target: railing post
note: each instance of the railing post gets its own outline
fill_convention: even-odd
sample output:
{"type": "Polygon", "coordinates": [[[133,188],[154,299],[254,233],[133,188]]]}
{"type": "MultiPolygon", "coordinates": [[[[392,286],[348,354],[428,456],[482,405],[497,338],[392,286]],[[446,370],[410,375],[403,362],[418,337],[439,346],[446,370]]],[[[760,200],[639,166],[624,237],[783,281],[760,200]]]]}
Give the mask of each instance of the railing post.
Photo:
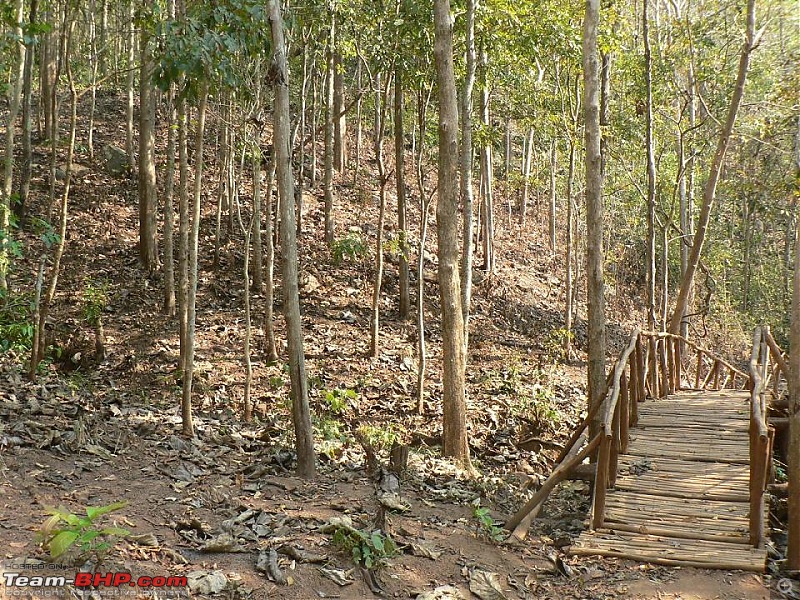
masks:
{"type": "Polygon", "coordinates": [[[644,353],[641,339],[641,335],[637,341],[636,352],[637,385],[638,389],[632,403],[630,423],[632,427],[638,425],[638,403],[646,399],[645,378],[644,353]]]}
{"type": "Polygon", "coordinates": [[[633,376],[634,372],[633,365],[631,365],[631,385],[628,384],[628,379],[623,371],[620,384],[620,408],[619,431],[620,440],[619,451],[623,454],[627,453],[629,438],[630,414],[630,408],[631,400],[634,395],[632,392],[633,386],[633,376]]]}
{"type": "Polygon", "coordinates": [[[669,337],[665,337],[664,340],[665,351],[667,366],[667,374],[668,394],[673,394],[675,390],[674,383],[675,364],[674,347],[672,343],[672,339],[669,337]]]}
{"type": "Polygon", "coordinates": [[[714,374],[713,385],[713,389],[718,390],[720,389],[720,364],[718,359],[715,359],[713,369],[714,374]]]}
{"type": "Polygon", "coordinates": [[[659,361],[661,369],[661,393],[659,397],[667,397],[670,393],[670,375],[668,370],[666,353],[666,346],[667,340],[665,339],[662,344],[658,344],[659,350],[659,361]]]}
{"type": "Polygon", "coordinates": [[[703,361],[703,354],[702,350],[698,349],[697,352],[697,363],[695,383],[695,389],[700,389],[701,372],[703,361]]]}
{"type": "Polygon", "coordinates": [[[682,390],[682,370],[683,372],[682,357],[683,353],[682,340],[678,338],[674,338],[675,371],[675,383],[674,387],[676,391],[682,390]]]}
{"type": "Polygon", "coordinates": [[[610,432],[604,430],[600,432],[601,436],[600,444],[598,452],[597,466],[595,479],[592,520],[592,529],[597,529],[602,527],[604,520],[605,502],[607,491],[611,445],[612,442],[610,432]]]}
{"type": "Polygon", "coordinates": [[[648,342],[648,358],[647,365],[648,375],[650,379],[650,391],[653,398],[660,398],[659,389],[658,372],[657,343],[654,337],[650,336],[648,342]]]}

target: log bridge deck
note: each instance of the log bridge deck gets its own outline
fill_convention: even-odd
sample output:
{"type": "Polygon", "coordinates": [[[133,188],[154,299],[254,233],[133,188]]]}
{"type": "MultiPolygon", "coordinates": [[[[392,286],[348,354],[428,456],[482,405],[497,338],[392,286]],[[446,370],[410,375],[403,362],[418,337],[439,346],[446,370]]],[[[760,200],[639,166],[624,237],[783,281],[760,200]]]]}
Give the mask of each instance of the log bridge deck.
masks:
{"type": "Polygon", "coordinates": [[[631,430],[626,454],[619,454],[615,485],[607,491],[602,527],[583,532],[569,552],[575,555],[601,555],[661,564],[745,570],[763,572],[767,554],[763,542],[756,548],[749,543],[750,491],[750,443],[748,431],[750,425],[751,395],[749,391],[729,390],[684,391],[640,403],[638,426],[631,430]]]}

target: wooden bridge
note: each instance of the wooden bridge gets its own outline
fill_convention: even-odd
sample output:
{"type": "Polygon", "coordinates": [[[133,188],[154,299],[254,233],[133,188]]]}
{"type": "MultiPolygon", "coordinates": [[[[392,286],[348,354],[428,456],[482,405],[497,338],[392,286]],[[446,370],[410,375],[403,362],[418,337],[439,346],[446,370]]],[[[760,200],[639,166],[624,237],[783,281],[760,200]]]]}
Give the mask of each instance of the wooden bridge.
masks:
{"type": "Polygon", "coordinates": [[[741,371],[722,358],[680,336],[665,333],[635,332],[610,374],[605,399],[591,411],[566,446],[553,473],[526,505],[505,525],[517,537],[523,539],[532,519],[557,483],[569,477],[586,458],[593,458],[594,490],[589,526],[570,549],[572,555],[600,555],[660,564],[763,571],[766,563],[765,526],[768,514],[764,495],[771,472],[773,429],[767,426],[767,395],[777,392],[787,365],[768,328],[758,328],[755,333],[748,373],[741,371]]]}

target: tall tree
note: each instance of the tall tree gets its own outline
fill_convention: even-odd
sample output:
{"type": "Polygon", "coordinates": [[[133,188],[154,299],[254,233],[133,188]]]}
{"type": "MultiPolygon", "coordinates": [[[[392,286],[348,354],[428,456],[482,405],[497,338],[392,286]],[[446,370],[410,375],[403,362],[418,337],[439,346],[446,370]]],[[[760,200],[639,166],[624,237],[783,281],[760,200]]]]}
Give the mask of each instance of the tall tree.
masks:
{"type": "Polygon", "coordinates": [[[152,78],[153,64],[151,53],[150,34],[145,25],[141,28],[140,45],[140,72],[139,89],[140,93],[139,120],[138,192],[139,198],[139,254],[142,265],[148,273],[154,273],[158,266],[157,228],[156,221],[156,203],[155,126],[155,98],[152,78]]]}
{"type": "MultiPolygon", "coordinates": [[[[800,201],[795,199],[794,209],[795,215],[794,276],[791,321],[790,372],[789,378],[790,392],[788,469],[789,475],[787,568],[794,571],[800,570],[800,213],[800,201]]],[[[798,126],[795,155],[796,165],[796,174],[800,177],[800,118],[798,118],[798,126]]]]}
{"type": "Polygon", "coordinates": [[[476,72],[475,19],[477,0],[467,0],[466,13],[466,75],[461,97],[461,155],[460,159],[461,199],[463,206],[463,249],[461,259],[461,277],[462,281],[461,298],[461,306],[464,325],[464,344],[468,347],[469,317],[471,298],[473,253],[473,213],[474,195],[472,175],[473,165],[472,121],[473,92],[476,72]]]}
{"type": "Polygon", "coordinates": [[[588,372],[589,408],[600,402],[605,392],[605,360],[606,348],[603,241],[604,211],[602,190],[603,182],[600,145],[601,141],[599,101],[599,64],[597,38],[600,21],[600,0],[587,0],[585,4],[585,15],[583,29],[583,72],[584,82],[585,150],[587,253],[588,372]]]}
{"type": "Polygon", "coordinates": [[[15,49],[13,62],[12,81],[8,89],[8,102],[9,110],[6,125],[4,170],[3,186],[0,190],[0,289],[7,290],[7,276],[9,258],[7,245],[10,239],[11,196],[14,165],[14,147],[15,123],[20,106],[21,93],[26,49],[22,36],[23,0],[16,0],[14,8],[14,22],[13,33],[15,49]]]}
{"type": "Polygon", "coordinates": [[[458,215],[458,111],[453,58],[453,28],[449,0],[434,0],[434,13],[435,35],[434,52],[438,87],[439,113],[438,203],[436,209],[439,263],[438,267],[442,320],[443,408],[443,454],[454,458],[464,468],[471,469],[466,421],[464,325],[459,267],[458,215]]]}
{"type": "Polygon", "coordinates": [[[644,64],[646,95],[646,108],[645,112],[646,126],[645,143],[647,171],[647,301],[647,313],[648,327],[653,331],[656,327],[656,236],[655,232],[656,210],[656,177],[655,154],[653,135],[653,100],[652,77],[652,59],[650,37],[649,13],[648,9],[650,0],[644,0],[642,16],[642,22],[644,53],[644,64]]]}
{"type": "Polygon", "coordinates": [[[272,71],[276,73],[275,84],[273,139],[274,144],[277,182],[281,213],[280,230],[281,238],[284,309],[286,324],[291,386],[292,410],[297,456],[297,474],[302,477],[314,477],[316,473],[316,457],[313,444],[313,434],[308,397],[299,296],[294,189],[294,176],[292,172],[291,159],[289,79],[283,23],[279,0],[270,0],[268,6],[272,44],[272,71]]]}
{"type": "Polygon", "coordinates": [[[755,0],[748,0],[746,19],[745,40],[742,47],[736,80],[727,116],[720,132],[715,153],[712,161],[708,178],[704,187],[701,207],[696,230],[686,270],[682,279],[676,304],[669,325],[669,331],[675,334],[679,333],[702,252],[716,195],[716,190],[734,126],[744,93],[751,54],[757,45],[763,29],[756,35],[755,26],[755,0]]]}

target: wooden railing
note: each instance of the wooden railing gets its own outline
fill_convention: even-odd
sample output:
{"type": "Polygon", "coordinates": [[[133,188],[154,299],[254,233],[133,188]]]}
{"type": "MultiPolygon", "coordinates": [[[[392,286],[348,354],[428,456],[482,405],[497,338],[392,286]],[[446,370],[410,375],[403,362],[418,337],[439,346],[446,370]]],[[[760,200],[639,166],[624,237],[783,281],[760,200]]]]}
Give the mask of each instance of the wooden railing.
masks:
{"type": "MultiPolygon", "coordinates": [[[[619,454],[626,454],[630,438],[630,429],[638,424],[638,404],[648,398],[664,398],[680,390],[763,389],[767,376],[761,374],[758,386],[754,386],[753,367],[749,375],[714,353],[681,336],[663,332],[640,331],[636,329],[615,363],[606,381],[607,389],[602,401],[593,405],[556,460],[557,466],[539,490],[505,525],[516,538],[524,538],[531,521],[555,485],[568,478],[589,455],[594,461],[594,487],[591,526],[594,530],[604,525],[606,492],[615,485],[619,454]]],[[[769,434],[765,456],[761,433],[764,420],[763,400],[755,413],[763,418],[757,422],[757,439],[751,432],[751,459],[756,458],[751,469],[751,502],[757,500],[763,508],[763,491],[766,481],[764,472],[769,464],[769,434]],[[752,493],[757,487],[761,493],[752,493]]],[[[763,510],[751,511],[751,529],[751,544],[759,544],[763,533],[763,510]]],[[[769,369],[758,361],[757,368],[765,375],[769,369]]],[[[771,336],[760,345],[772,349],[771,336]]],[[[775,377],[778,367],[768,374],[775,377]]],[[[777,355],[781,352],[775,344],[777,355]]]]}
{"type": "Polygon", "coordinates": [[[764,538],[765,492],[771,473],[774,436],[774,429],[768,426],[767,408],[769,403],[767,396],[771,393],[778,393],[782,380],[786,380],[787,366],[781,351],[771,334],[769,326],[755,328],[749,365],[751,398],[750,396],[750,423],[749,427],[750,445],[750,468],[749,491],[750,496],[749,539],[751,545],[758,547],[764,538]]]}

